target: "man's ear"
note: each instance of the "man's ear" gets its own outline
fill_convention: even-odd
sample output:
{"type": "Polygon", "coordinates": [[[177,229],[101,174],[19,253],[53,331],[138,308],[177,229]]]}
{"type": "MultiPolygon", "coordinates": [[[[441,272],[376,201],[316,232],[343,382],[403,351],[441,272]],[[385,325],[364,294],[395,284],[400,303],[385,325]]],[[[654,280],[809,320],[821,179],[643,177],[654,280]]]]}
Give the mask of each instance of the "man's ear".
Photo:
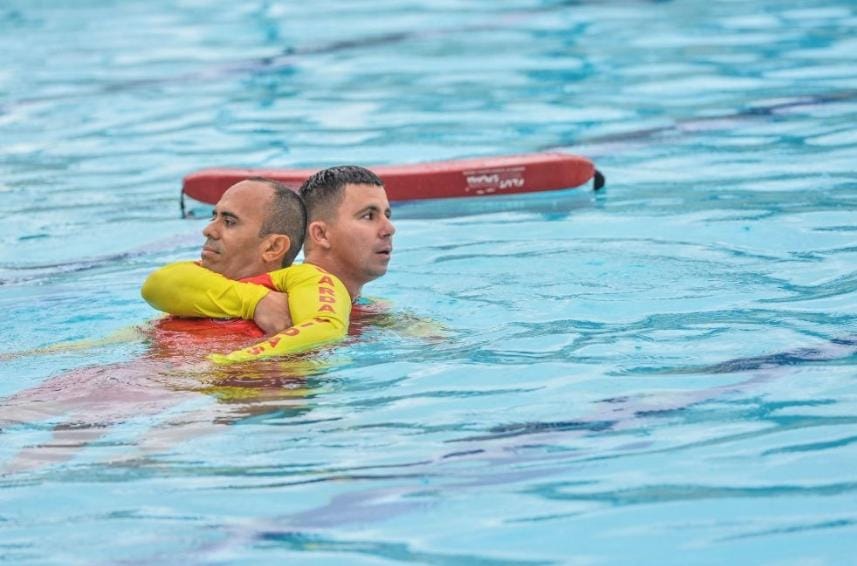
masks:
{"type": "Polygon", "coordinates": [[[328,228],[325,222],[320,220],[309,223],[307,230],[307,239],[311,244],[312,247],[318,247],[324,249],[328,249],[331,247],[328,235],[328,228]]]}
{"type": "Polygon", "coordinates": [[[290,238],[283,234],[271,234],[266,237],[266,242],[262,254],[262,259],[267,263],[272,263],[281,264],[283,258],[289,250],[291,245],[290,238]]]}

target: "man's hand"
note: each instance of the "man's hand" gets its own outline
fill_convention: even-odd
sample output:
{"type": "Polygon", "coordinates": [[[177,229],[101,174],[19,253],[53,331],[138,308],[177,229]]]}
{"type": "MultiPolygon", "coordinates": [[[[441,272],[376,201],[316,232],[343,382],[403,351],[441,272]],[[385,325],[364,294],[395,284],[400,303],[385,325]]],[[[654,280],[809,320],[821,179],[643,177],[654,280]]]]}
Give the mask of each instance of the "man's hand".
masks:
{"type": "Polygon", "coordinates": [[[256,307],[253,320],[266,334],[274,334],[292,326],[287,297],[286,293],[271,291],[264,297],[259,302],[256,307]]]}

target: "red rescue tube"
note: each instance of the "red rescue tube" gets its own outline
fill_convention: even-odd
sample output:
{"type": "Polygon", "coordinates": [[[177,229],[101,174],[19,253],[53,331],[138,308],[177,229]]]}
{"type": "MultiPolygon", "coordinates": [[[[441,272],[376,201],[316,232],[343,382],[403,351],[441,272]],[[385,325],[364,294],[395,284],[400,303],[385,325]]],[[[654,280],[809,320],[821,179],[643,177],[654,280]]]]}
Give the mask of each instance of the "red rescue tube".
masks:
{"type": "MultiPolygon", "coordinates": [[[[544,152],[520,155],[467,159],[404,165],[382,165],[369,168],[383,179],[389,201],[455,198],[549,191],[579,187],[595,177],[595,189],[600,188],[599,174],[590,160],[581,156],[556,152],[544,152]]],[[[294,189],[319,169],[208,169],[192,173],[184,178],[183,193],[203,203],[215,204],[228,187],[248,177],[259,176],[278,180],[294,189]]]]}

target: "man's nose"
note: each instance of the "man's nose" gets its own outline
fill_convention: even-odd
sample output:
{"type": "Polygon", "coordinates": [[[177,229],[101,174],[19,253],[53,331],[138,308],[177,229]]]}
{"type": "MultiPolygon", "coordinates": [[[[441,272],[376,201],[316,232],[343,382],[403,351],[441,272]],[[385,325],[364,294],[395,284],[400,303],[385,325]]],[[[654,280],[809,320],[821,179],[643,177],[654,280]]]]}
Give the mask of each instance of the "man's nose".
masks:
{"type": "Polygon", "coordinates": [[[207,238],[213,239],[217,239],[218,232],[216,226],[216,219],[212,219],[204,228],[202,232],[203,236],[207,238]]]}
{"type": "Polygon", "coordinates": [[[382,237],[391,237],[397,231],[392,221],[388,218],[384,216],[384,222],[381,229],[380,233],[382,237]]]}

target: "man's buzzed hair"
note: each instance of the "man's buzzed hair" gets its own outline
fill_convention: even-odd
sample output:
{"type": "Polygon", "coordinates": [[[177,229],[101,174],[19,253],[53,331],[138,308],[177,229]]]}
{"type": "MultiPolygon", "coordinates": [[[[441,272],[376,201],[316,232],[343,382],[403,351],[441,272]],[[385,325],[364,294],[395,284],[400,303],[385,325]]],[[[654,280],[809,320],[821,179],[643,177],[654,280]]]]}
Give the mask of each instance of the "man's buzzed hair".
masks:
{"type": "Polygon", "coordinates": [[[274,193],[268,210],[259,232],[259,236],[263,237],[272,234],[282,234],[288,236],[290,241],[290,247],[284,256],[282,262],[282,267],[287,267],[292,264],[302,247],[306,231],[307,221],[307,211],[301,198],[297,193],[280,182],[262,177],[252,177],[247,180],[267,184],[272,187],[274,193]]]}
{"type": "Polygon", "coordinates": [[[343,199],[345,185],[358,184],[371,185],[383,187],[383,182],[376,174],[369,170],[359,166],[346,165],[333,167],[319,171],[307,179],[301,186],[299,191],[305,205],[310,222],[319,219],[329,220],[343,199]]]}

